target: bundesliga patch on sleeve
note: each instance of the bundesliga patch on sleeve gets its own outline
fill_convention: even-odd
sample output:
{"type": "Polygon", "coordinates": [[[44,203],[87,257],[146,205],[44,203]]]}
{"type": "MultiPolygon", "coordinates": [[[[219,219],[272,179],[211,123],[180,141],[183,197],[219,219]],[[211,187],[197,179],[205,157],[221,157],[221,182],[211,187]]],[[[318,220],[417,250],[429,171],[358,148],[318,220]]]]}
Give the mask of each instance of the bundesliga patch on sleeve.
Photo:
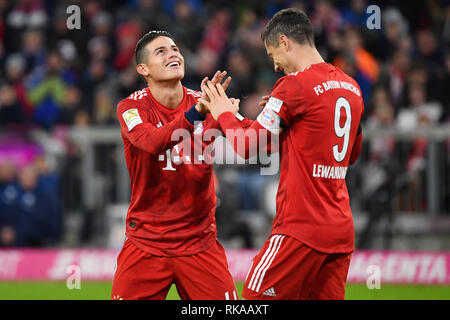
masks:
{"type": "Polygon", "coordinates": [[[281,120],[280,121],[280,116],[269,107],[267,105],[264,109],[260,114],[257,119],[258,122],[265,128],[274,134],[280,134],[282,129],[280,126],[281,120]]]}
{"type": "Polygon", "coordinates": [[[143,122],[139,114],[137,109],[129,109],[122,114],[122,116],[128,128],[128,131],[130,131],[137,125],[143,122]]]}
{"type": "Polygon", "coordinates": [[[283,101],[279,99],[274,97],[270,97],[266,105],[266,107],[268,107],[274,111],[278,113],[280,112],[281,107],[283,103],[283,101]]]}

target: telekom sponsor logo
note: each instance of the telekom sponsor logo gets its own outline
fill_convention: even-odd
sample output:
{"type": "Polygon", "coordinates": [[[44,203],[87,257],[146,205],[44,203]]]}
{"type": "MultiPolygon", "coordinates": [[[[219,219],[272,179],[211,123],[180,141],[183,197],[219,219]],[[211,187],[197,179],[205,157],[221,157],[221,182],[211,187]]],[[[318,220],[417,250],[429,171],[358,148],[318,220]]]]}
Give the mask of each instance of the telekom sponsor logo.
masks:
{"type": "Polygon", "coordinates": [[[19,272],[18,273],[18,268],[21,263],[22,255],[21,251],[11,250],[6,251],[0,251],[0,279],[5,280],[14,280],[19,272]]]}
{"type": "Polygon", "coordinates": [[[450,253],[446,252],[427,252],[375,251],[358,251],[353,254],[349,270],[348,278],[348,282],[365,282],[368,276],[367,270],[369,266],[377,266],[381,272],[381,283],[388,283],[435,284],[450,284],[450,253]]]}
{"type": "MultiPolygon", "coordinates": [[[[67,270],[69,266],[79,266],[81,280],[112,281],[116,260],[119,250],[115,249],[20,249],[13,250],[0,250],[0,281],[23,280],[66,280],[68,276],[67,270]]],[[[380,271],[381,283],[446,284],[450,284],[450,252],[418,252],[384,251],[356,251],[352,257],[347,281],[351,283],[365,283],[370,275],[370,268],[376,267],[380,271]]],[[[250,267],[253,258],[259,250],[226,249],[230,271],[236,281],[244,281],[250,267]]]]}
{"type": "Polygon", "coordinates": [[[119,251],[111,249],[66,249],[61,250],[29,249],[21,250],[0,250],[0,280],[65,280],[67,277],[67,268],[74,265],[79,266],[83,280],[111,280],[113,276],[116,259],[119,251]]]}

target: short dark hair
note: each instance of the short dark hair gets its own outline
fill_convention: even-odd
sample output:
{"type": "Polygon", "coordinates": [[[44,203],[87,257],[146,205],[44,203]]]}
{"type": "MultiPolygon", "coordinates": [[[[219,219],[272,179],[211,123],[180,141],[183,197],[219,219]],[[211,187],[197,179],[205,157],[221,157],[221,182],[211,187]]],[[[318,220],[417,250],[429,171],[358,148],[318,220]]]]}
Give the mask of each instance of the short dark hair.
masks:
{"type": "Polygon", "coordinates": [[[153,41],[155,39],[161,36],[164,36],[170,38],[175,41],[175,40],[172,36],[168,31],[160,30],[152,30],[142,36],[138,41],[136,45],[135,52],[135,56],[136,64],[139,64],[144,62],[145,54],[145,46],[149,43],[153,41]]]}
{"type": "Polygon", "coordinates": [[[289,38],[300,44],[308,44],[314,47],[314,34],[312,25],[306,13],[300,9],[292,8],[288,8],[279,11],[272,17],[261,34],[262,41],[273,46],[278,47],[278,39],[280,34],[283,34],[289,38]]]}

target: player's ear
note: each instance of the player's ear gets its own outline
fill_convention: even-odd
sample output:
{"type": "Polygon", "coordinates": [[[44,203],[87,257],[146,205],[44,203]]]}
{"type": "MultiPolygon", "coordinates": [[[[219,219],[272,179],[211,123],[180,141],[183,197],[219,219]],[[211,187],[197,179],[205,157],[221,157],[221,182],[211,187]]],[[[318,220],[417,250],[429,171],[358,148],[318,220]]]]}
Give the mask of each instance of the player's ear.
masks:
{"type": "Polygon", "coordinates": [[[279,39],[279,45],[281,45],[287,52],[290,48],[290,43],[289,39],[286,35],[282,34],[280,34],[279,39]]]}
{"type": "Polygon", "coordinates": [[[146,77],[149,75],[148,69],[147,65],[141,63],[137,65],[136,69],[138,73],[139,74],[145,78],[146,77]]]}

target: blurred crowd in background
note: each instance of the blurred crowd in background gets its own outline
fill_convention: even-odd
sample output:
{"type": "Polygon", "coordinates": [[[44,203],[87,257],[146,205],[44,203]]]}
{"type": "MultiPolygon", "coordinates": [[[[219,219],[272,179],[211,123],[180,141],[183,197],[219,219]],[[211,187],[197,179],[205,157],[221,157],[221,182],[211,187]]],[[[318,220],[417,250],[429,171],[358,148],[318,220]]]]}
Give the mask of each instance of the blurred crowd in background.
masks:
{"type": "MultiPolygon", "coordinates": [[[[116,106],[119,101],[145,85],[135,70],[134,51],[137,40],[149,30],[167,30],[175,37],[185,59],[186,75],[182,84],[197,91],[202,77],[213,75],[216,70],[226,70],[233,79],[228,91],[229,95],[241,99],[240,113],[254,120],[260,112],[259,99],[268,93],[281,74],[274,73],[273,66],[266,54],[260,35],[267,22],[278,10],[288,7],[298,7],[307,12],[314,27],[317,46],[325,61],[334,64],[356,79],[361,88],[365,103],[364,127],[371,129],[410,129],[448,124],[450,119],[450,1],[415,1],[317,0],[293,1],[289,0],[213,1],[191,0],[95,0],[61,1],[39,0],[0,0],[0,246],[55,246],[61,241],[66,211],[80,209],[79,173],[75,164],[80,150],[69,140],[68,131],[73,127],[85,128],[97,126],[117,127],[116,106]],[[381,29],[370,30],[366,23],[370,14],[365,12],[369,4],[377,4],[381,9],[381,29]],[[67,28],[68,5],[78,5],[81,10],[80,30],[67,28]]],[[[246,170],[241,170],[231,184],[223,178],[220,190],[233,201],[222,201],[224,211],[256,210],[263,201],[260,191],[266,180],[257,173],[253,175],[246,170]]],[[[364,151],[367,162],[389,163],[391,172],[400,172],[391,159],[396,151],[396,141],[390,138],[374,140],[364,151]]],[[[407,163],[401,167],[407,174],[423,171],[427,145],[426,139],[417,139],[406,152],[407,163]]],[[[244,234],[245,246],[252,246],[246,225],[236,225],[228,231],[244,234]]],[[[363,185],[372,192],[381,185],[373,186],[373,182],[363,185]]],[[[380,208],[371,203],[370,208],[380,208]]]]}

